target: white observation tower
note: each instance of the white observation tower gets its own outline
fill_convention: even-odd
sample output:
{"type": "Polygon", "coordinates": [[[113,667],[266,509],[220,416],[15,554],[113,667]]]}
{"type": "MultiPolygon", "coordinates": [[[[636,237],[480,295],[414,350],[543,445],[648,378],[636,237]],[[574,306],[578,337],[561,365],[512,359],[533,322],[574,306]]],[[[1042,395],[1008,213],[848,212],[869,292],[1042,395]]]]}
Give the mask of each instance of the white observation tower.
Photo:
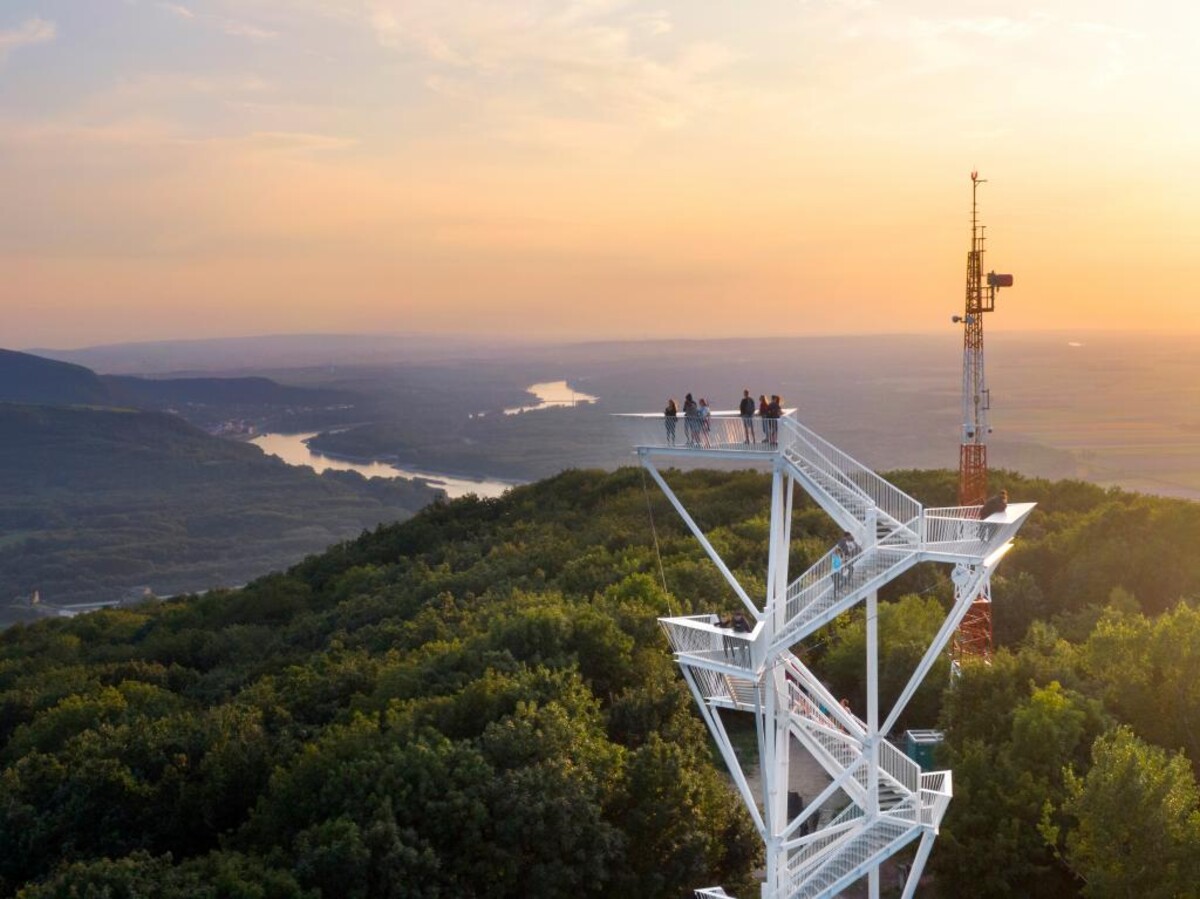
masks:
{"type": "MultiPolygon", "coordinates": [[[[801,424],[789,413],[771,423],[755,417],[749,425],[735,412],[715,412],[703,422],[666,420],[662,414],[619,416],[635,430],[638,457],[704,549],[743,606],[750,629],[742,633],[720,626],[716,613],[661,619],[680,668],[765,846],[765,870],[760,899],[804,899],[833,896],[866,876],[871,897],[879,896],[879,865],[912,842],[920,841],[902,893],[906,899],[914,893],[952,793],[950,771],[926,771],[885,738],[951,638],[978,591],[1011,546],[1012,537],[1031,512],[1034,504],[1010,504],[1007,510],[980,521],[980,506],[927,508],[801,424]],[[720,458],[769,467],[772,477],[769,557],[765,595],[752,596],[744,589],[658,471],[659,460],[701,462],[720,458]],[[956,601],[892,708],[880,708],[878,682],[877,590],[920,561],[952,564],[956,601]],[[865,709],[846,709],[790,648],[860,603],[866,605],[865,709]],[[844,561],[832,551],[796,577],[788,569],[792,504],[799,486],[857,543],[857,550],[844,561]],[[754,716],[761,786],[753,786],[732,746],[723,717],[737,712],[754,716]],[[808,753],[828,777],[828,785],[815,796],[789,799],[789,768],[795,753],[808,753]]],[[[720,886],[698,889],[695,896],[712,899],[729,895],[720,886]]]]}

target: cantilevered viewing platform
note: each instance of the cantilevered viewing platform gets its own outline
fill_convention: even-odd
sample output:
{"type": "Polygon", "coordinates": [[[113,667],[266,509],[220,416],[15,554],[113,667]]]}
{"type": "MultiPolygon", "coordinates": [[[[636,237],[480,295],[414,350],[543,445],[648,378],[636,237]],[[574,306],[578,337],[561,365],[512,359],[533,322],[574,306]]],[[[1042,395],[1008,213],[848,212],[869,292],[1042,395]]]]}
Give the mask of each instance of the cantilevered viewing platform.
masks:
{"type": "MultiPolygon", "coordinates": [[[[912,896],[953,791],[950,771],[924,771],[886,738],[917,689],[945,648],[976,594],[1011,547],[1012,539],[1035,505],[1015,502],[1002,511],[981,519],[982,506],[928,508],[802,424],[791,409],[779,418],[745,417],[736,412],[712,412],[706,417],[637,414],[616,416],[634,442],[638,456],[748,612],[749,627],[734,631],[711,612],[660,619],[675,657],[766,847],[766,867],[762,899],[832,897],[865,876],[877,895],[880,863],[914,841],[920,842],[904,888],[905,899],[912,896]],[[772,476],[769,556],[765,595],[750,596],[657,470],[659,461],[737,460],[770,467],[772,476]],[[919,562],[952,564],[957,600],[889,711],[882,708],[878,688],[877,590],[919,562]],[[835,697],[791,648],[861,602],[867,609],[866,708],[856,713],[835,697]],[[788,572],[793,498],[798,484],[854,541],[830,551],[794,579],[788,572]],[[753,788],[728,737],[722,715],[737,711],[755,715],[762,785],[753,788]],[[793,744],[808,752],[829,778],[827,789],[794,807],[789,800],[789,761],[793,744]]],[[[696,896],[725,897],[720,887],[704,887],[696,896]]]]}
{"type": "Polygon", "coordinates": [[[616,415],[640,452],[719,453],[723,456],[743,457],[755,459],[780,454],[779,440],[785,433],[780,424],[785,418],[795,421],[795,409],[786,409],[780,419],[764,418],[758,415],[744,417],[735,411],[713,411],[705,418],[685,416],[682,412],[674,419],[661,413],[622,413],[616,415]]]}

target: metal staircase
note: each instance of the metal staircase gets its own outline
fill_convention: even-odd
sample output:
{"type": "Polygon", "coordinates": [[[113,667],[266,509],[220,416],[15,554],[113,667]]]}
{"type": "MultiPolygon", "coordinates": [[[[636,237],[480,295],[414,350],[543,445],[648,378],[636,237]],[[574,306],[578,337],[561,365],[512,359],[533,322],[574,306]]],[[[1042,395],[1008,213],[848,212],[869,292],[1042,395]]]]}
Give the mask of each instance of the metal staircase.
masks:
{"type": "MultiPolygon", "coordinates": [[[[953,607],[890,711],[884,717],[878,698],[877,591],[917,562],[951,563],[958,596],[970,598],[1002,558],[1034,505],[1018,504],[981,522],[978,507],[927,508],[788,415],[778,421],[775,440],[768,444],[748,442],[742,419],[734,413],[714,413],[703,438],[679,446],[677,430],[665,427],[662,415],[619,416],[635,430],[638,456],[754,620],[748,633],[722,627],[715,613],[660,619],[683,674],[767,849],[761,899],[804,899],[833,896],[865,875],[877,890],[879,864],[910,843],[920,841],[903,896],[912,897],[953,790],[950,771],[925,772],[885,737],[948,642],[970,603],[964,599],[953,607]],[[700,460],[722,458],[772,466],[770,550],[766,595],[751,599],[658,471],[657,458],[700,460]],[[791,650],[798,642],[862,602],[867,608],[867,707],[862,718],[845,708],[791,650]],[[793,493],[797,484],[862,547],[835,572],[832,551],[790,582],[787,569],[793,493]],[[756,718],[762,787],[753,789],[726,731],[722,712],[747,712],[756,718]],[[828,778],[827,786],[796,813],[788,808],[790,758],[794,745],[809,754],[828,778]]],[[[696,896],[726,897],[720,887],[705,887],[696,896]]]]}

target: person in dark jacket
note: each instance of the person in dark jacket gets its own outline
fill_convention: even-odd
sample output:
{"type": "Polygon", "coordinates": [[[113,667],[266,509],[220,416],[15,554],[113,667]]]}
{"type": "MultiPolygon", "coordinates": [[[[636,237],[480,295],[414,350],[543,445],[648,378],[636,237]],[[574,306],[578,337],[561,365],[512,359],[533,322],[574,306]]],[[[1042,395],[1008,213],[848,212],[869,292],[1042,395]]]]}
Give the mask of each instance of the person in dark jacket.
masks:
{"type": "Polygon", "coordinates": [[[772,446],[778,446],[778,421],[782,416],[782,398],[778,395],[772,395],[767,411],[768,426],[769,430],[768,437],[768,443],[772,446]]]}
{"type": "Polygon", "coordinates": [[[673,398],[669,398],[664,413],[666,433],[668,444],[673,447],[676,443],[676,431],[678,412],[678,408],[676,402],[673,398]]]}
{"type": "Polygon", "coordinates": [[[853,560],[861,553],[861,548],[849,531],[844,531],[842,536],[835,545],[835,555],[834,586],[835,594],[842,594],[853,575],[853,560]]]}
{"type": "MultiPolygon", "coordinates": [[[[744,612],[739,610],[733,613],[731,624],[733,632],[741,634],[749,634],[754,630],[744,612]]],[[[735,656],[739,664],[750,665],[750,642],[738,639],[735,643],[735,656]]]]}
{"type": "Polygon", "coordinates": [[[1006,490],[1001,490],[1000,493],[993,496],[987,499],[981,508],[979,515],[980,519],[985,519],[992,515],[1006,510],[1008,503],[1008,495],[1006,490]]]}
{"type": "Polygon", "coordinates": [[[744,442],[747,444],[752,444],[756,442],[754,429],[753,418],[756,406],[754,401],[748,389],[744,389],[743,396],[739,405],[739,413],[742,420],[744,431],[744,442]]]}
{"type": "Polygon", "coordinates": [[[683,408],[685,423],[685,431],[687,446],[694,446],[698,444],[699,424],[699,414],[698,407],[691,393],[686,393],[683,408]]]}

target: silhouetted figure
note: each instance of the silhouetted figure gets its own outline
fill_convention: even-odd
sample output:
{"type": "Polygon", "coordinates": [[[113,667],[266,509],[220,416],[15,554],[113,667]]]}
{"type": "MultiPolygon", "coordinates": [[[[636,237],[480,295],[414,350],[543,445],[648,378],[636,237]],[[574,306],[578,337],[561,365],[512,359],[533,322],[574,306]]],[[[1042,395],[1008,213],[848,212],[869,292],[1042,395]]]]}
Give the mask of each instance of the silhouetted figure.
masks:
{"type": "MultiPolygon", "coordinates": [[[[733,657],[735,649],[735,641],[731,634],[722,634],[723,655],[728,659],[733,657]]],[[[717,626],[724,631],[733,631],[733,626],[732,616],[727,615],[722,615],[718,617],[717,626]]]]}
{"type": "MultiPolygon", "coordinates": [[[[732,628],[735,633],[746,634],[751,633],[753,629],[744,612],[738,611],[732,615],[732,628]]],[[[748,665],[749,661],[750,646],[748,641],[742,640],[735,640],[735,647],[738,660],[741,664],[748,665]]]]}
{"type": "Polygon", "coordinates": [[[981,508],[979,513],[980,519],[985,519],[992,515],[1006,510],[1008,503],[1008,495],[1006,490],[1001,490],[1000,493],[993,496],[987,499],[981,508]]]}
{"type": "Polygon", "coordinates": [[[739,405],[739,413],[742,420],[744,432],[744,442],[747,444],[752,444],[756,442],[754,429],[753,418],[756,406],[754,401],[748,389],[744,389],[743,396],[739,405]]]}
{"type": "Polygon", "coordinates": [[[711,448],[709,433],[711,413],[707,400],[701,397],[697,411],[699,422],[698,432],[705,448],[711,448]]]}
{"type": "Polygon", "coordinates": [[[768,434],[768,443],[772,446],[778,446],[778,421],[782,416],[782,398],[778,395],[772,395],[767,411],[767,417],[769,433],[768,434]]]}
{"type": "Polygon", "coordinates": [[[685,430],[686,442],[688,446],[694,446],[697,444],[699,416],[697,405],[694,400],[691,393],[686,393],[683,408],[685,423],[685,430]]]}
{"type": "Polygon", "coordinates": [[[835,545],[832,562],[834,573],[834,589],[836,594],[843,593],[853,574],[853,559],[861,552],[861,548],[854,539],[850,531],[844,531],[842,536],[835,545]]]}
{"type": "Polygon", "coordinates": [[[674,446],[676,443],[676,431],[678,412],[678,408],[674,399],[670,397],[664,411],[666,434],[669,445],[674,446]]]}

